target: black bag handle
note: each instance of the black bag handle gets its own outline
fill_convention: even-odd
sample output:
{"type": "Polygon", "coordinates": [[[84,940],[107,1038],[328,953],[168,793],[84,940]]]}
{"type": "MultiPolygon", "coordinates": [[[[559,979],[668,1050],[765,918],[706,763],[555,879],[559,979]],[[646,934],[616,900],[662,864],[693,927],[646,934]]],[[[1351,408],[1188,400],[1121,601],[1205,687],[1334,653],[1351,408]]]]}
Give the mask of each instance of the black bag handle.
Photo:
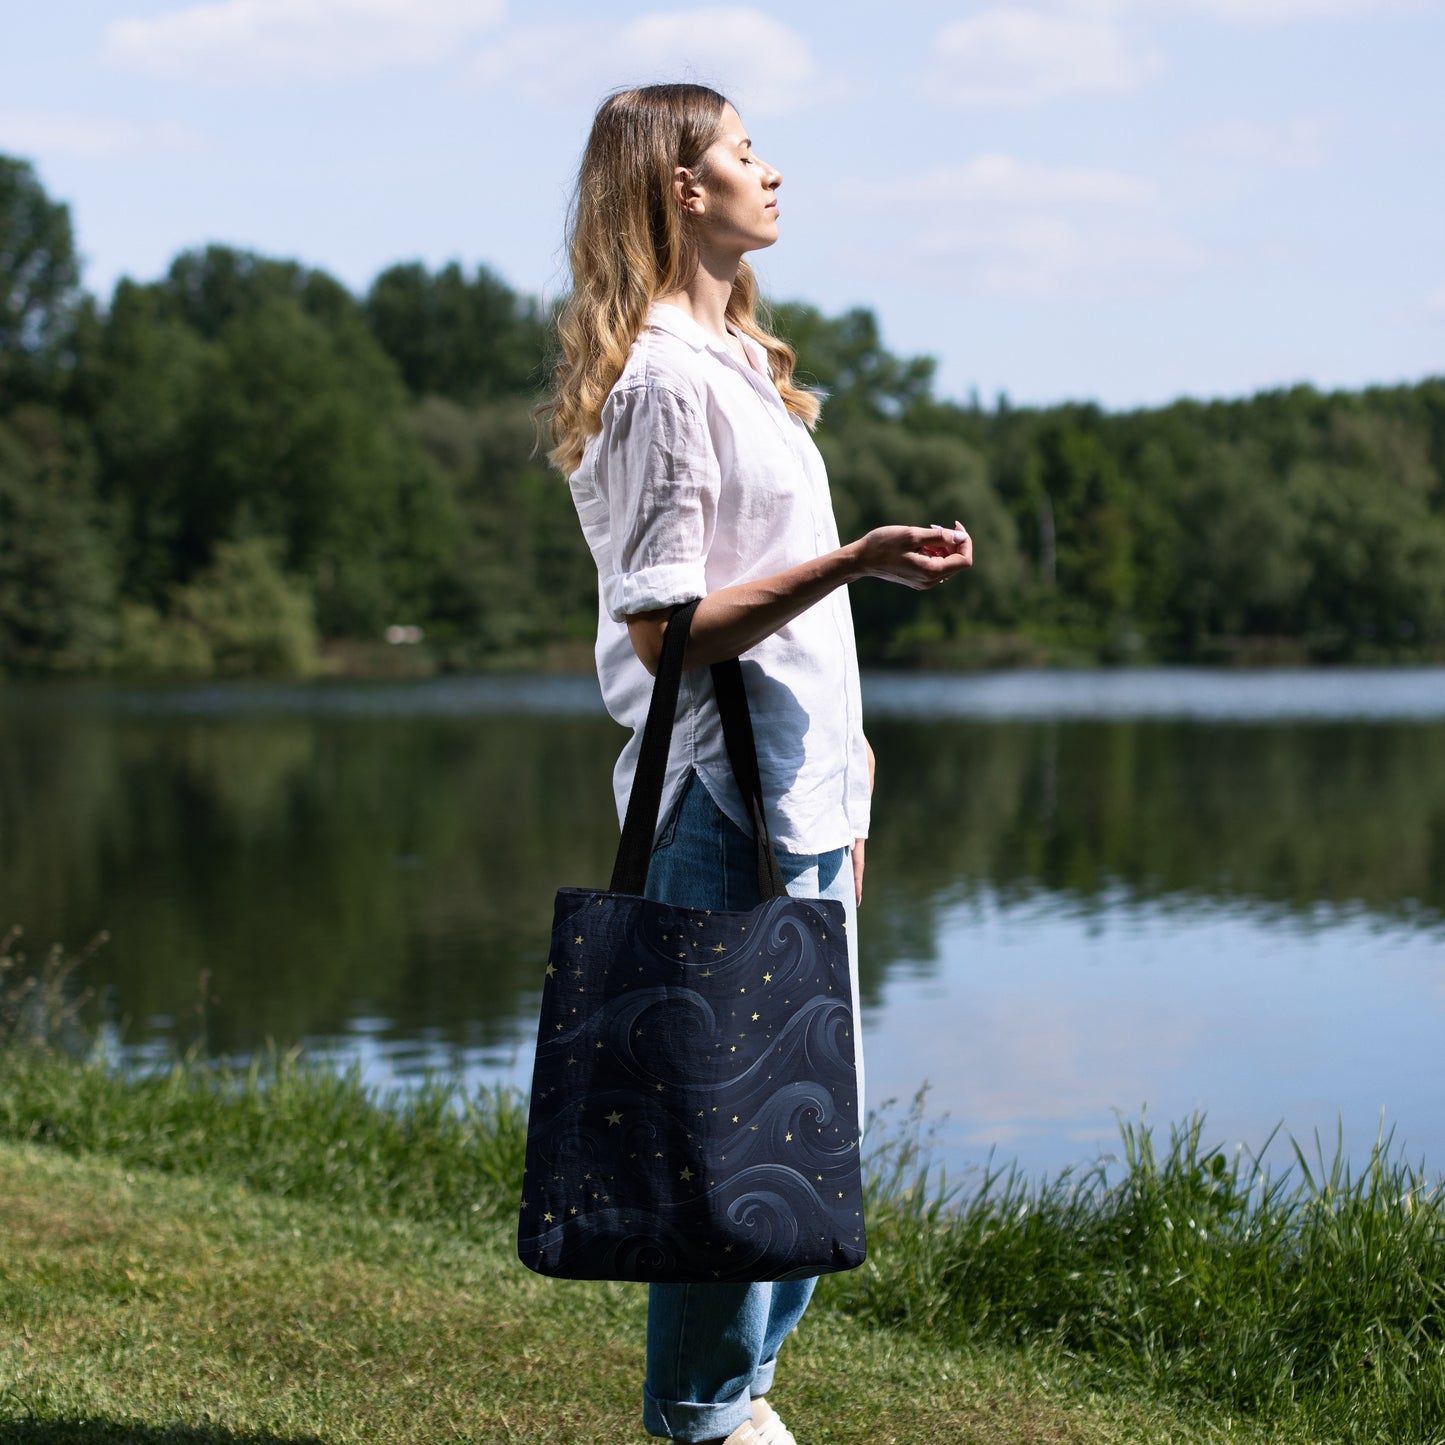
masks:
{"type": "MultiPolygon", "coordinates": [[[[687,640],[694,612],[701,598],[676,607],[667,625],[610,887],[611,892],[635,895],[643,894],[657,827],[687,640]]],[[[735,658],[712,665],[711,670],[725,741],[734,776],[750,814],[754,832],[759,896],[764,899],[786,895],[786,889],[767,827],[762,785],[740,661],[735,658]]]]}

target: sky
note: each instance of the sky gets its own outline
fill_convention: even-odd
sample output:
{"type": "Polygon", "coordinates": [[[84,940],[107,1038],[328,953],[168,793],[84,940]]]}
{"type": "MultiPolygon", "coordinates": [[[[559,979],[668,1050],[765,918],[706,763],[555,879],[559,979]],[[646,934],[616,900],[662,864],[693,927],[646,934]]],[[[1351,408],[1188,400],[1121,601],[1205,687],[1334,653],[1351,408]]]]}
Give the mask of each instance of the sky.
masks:
{"type": "Polygon", "coordinates": [[[485,264],[518,290],[552,299],[567,286],[562,236],[568,193],[596,103],[616,86],[679,78],[714,84],[736,102],[759,154],[782,170],[780,242],[755,260],[767,295],[823,309],[872,308],[890,351],[937,357],[940,395],[1019,405],[1090,399],[1114,410],[1291,385],[1349,388],[1445,375],[1445,0],[1041,0],[977,4],[908,0],[660,7],[657,0],[522,5],[511,0],[0,0],[0,152],[32,160],[49,195],[70,205],[88,289],[105,299],[118,278],[156,279],[179,251],[217,241],[318,266],[359,292],[393,262],[485,264]]]}

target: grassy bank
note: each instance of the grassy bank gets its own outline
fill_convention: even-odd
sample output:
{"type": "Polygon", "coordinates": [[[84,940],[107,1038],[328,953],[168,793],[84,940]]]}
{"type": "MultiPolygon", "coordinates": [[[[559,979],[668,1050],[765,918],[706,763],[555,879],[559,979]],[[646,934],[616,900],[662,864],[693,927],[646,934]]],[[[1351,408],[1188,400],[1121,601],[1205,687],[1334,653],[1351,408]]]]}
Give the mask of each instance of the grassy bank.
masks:
{"type": "MultiPolygon", "coordinates": [[[[643,1292],[625,1287],[562,1286],[530,1277],[511,1257],[514,1182],[520,1171],[523,1117],[510,1095],[464,1098],[442,1085],[385,1102],[357,1082],[277,1060],[271,1069],[221,1076],[193,1067],[128,1082],[102,1069],[17,1054],[0,1065],[0,1313],[0,1440],[577,1440],[634,1438],[643,1292]],[[96,1416],[153,1434],[21,1433],[26,1415],[54,1423],[96,1416]],[[161,1435],[170,1420],[191,1421],[192,1434],[161,1435]]],[[[1313,1163],[1275,1180],[1206,1148],[1198,1125],[1175,1130],[1166,1148],[1144,1129],[1126,1131],[1124,1164],[1034,1184],[1006,1174],[958,1198],[925,1176],[914,1129],[900,1126],[878,1156],[870,1206],[870,1264],[824,1282],[807,1331],[789,1346],[788,1416],[811,1440],[1251,1440],[1445,1442],[1445,1203],[1438,1188],[1382,1148],[1358,1175],[1313,1163]]]]}

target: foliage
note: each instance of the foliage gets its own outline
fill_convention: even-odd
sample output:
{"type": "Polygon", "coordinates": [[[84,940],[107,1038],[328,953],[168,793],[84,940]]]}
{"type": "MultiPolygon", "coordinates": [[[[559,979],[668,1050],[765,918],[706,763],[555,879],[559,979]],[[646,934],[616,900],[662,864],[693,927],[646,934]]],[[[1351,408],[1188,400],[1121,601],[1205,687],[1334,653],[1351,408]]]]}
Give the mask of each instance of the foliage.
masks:
{"type": "Polygon", "coordinates": [[[409,391],[416,397],[439,396],[464,405],[533,392],[540,386],[548,329],[538,303],[521,298],[483,266],[470,279],[454,261],[432,275],[419,261],[393,266],[376,277],[364,301],[365,312],[378,341],[396,363],[409,391]]]}
{"type": "Polygon", "coordinates": [[[94,461],[81,428],[48,407],[32,404],[20,407],[0,423],[0,676],[8,672],[73,671],[94,668],[111,634],[115,583],[113,554],[101,509],[93,490],[94,461]]]}
{"type": "Polygon", "coordinates": [[[49,200],[30,163],[0,154],[0,413],[20,400],[49,398],[58,386],[81,297],[78,260],[67,205],[49,200]]]}
{"type": "Polygon", "coordinates": [[[319,648],[310,593],[279,568],[279,542],[250,536],[243,541],[218,543],[213,563],[190,583],[173,588],[164,614],[145,604],[128,603],[122,607],[119,643],[109,663],[116,670],[154,676],[209,676],[214,675],[307,676],[319,670],[319,648]]]}

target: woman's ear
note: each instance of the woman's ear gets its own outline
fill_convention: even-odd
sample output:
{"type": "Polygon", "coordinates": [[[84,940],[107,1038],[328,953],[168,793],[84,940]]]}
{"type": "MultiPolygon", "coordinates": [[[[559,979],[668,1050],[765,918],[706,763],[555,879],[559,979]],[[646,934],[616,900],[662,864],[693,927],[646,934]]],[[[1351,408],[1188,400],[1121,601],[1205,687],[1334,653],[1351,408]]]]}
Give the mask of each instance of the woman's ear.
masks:
{"type": "Polygon", "coordinates": [[[700,215],[704,207],[704,191],[694,172],[687,167],[679,166],[674,169],[673,186],[674,196],[681,210],[687,214],[700,215]]]}

